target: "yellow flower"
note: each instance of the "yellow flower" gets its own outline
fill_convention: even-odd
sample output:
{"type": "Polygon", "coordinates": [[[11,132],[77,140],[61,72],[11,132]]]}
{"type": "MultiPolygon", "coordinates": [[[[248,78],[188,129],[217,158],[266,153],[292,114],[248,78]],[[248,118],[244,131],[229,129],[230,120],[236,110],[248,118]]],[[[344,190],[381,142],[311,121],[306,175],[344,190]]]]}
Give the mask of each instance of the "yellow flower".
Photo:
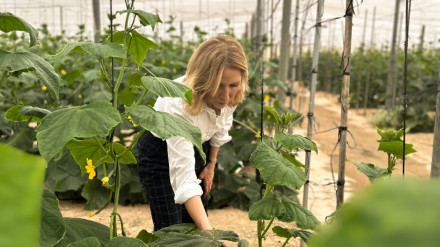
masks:
{"type": "Polygon", "coordinates": [[[177,72],[176,68],[173,68],[172,71],[174,73],[176,73],[177,72]]]}
{"type": "Polygon", "coordinates": [[[78,99],[82,99],[83,98],[82,94],[79,94],[77,95],[78,99]]]}
{"type": "Polygon", "coordinates": [[[62,68],[61,73],[62,75],[66,75],[66,71],[63,69],[62,68]]]}
{"type": "Polygon", "coordinates": [[[41,88],[44,92],[45,90],[46,92],[47,88],[46,86],[42,86],[41,88]]]}
{"type": "Polygon", "coordinates": [[[101,179],[103,185],[105,185],[107,182],[108,184],[109,178],[107,177],[105,177],[101,179]]]}
{"type": "Polygon", "coordinates": [[[265,95],[264,97],[264,101],[267,102],[270,100],[270,96],[269,95],[265,95]]]}
{"type": "Polygon", "coordinates": [[[67,107],[72,107],[72,104],[68,104],[67,107]]]}
{"type": "Polygon", "coordinates": [[[255,136],[256,138],[260,138],[261,137],[260,132],[261,131],[258,131],[255,136]]]}
{"type": "Polygon", "coordinates": [[[93,179],[96,175],[96,173],[93,166],[92,161],[92,160],[87,158],[86,160],[87,162],[87,164],[86,169],[88,174],[89,172],[89,179],[93,179]]]}
{"type": "Polygon", "coordinates": [[[128,116],[129,121],[133,124],[134,127],[137,127],[138,125],[134,123],[133,122],[131,116],[128,116]]]}
{"type": "Polygon", "coordinates": [[[93,217],[95,214],[96,213],[90,212],[88,215],[88,217],[93,217]]]}
{"type": "Polygon", "coordinates": [[[165,60],[161,60],[162,67],[164,64],[165,66],[165,60]]]}

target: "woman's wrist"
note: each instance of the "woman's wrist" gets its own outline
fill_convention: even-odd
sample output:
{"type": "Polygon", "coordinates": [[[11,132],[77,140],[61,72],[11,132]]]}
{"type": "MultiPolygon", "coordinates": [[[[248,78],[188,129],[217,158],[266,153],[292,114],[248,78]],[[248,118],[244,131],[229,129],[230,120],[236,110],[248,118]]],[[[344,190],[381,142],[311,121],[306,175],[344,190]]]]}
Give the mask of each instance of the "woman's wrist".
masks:
{"type": "Polygon", "coordinates": [[[207,164],[211,164],[215,165],[217,163],[217,159],[209,159],[207,163],[207,164]]]}

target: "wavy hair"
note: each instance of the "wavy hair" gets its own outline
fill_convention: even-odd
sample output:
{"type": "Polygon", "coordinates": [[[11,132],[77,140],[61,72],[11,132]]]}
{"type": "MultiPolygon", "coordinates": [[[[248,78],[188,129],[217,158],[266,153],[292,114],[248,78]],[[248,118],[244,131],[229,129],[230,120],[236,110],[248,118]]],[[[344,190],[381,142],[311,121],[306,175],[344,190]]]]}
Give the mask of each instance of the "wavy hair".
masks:
{"type": "Polygon", "coordinates": [[[198,47],[190,58],[187,69],[186,76],[184,80],[184,84],[192,89],[192,105],[186,108],[187,112],[193,115],[200,113],[202,109],[204,101],[203,100],[205,96],[214,95],[216,94],[222,79],[223,72],[225,68],[239,70],[241,74],[241,86],[234,99],[230,99],[229,106],[235,106],[242,102],[244,98],[244,93],[248,88],[248,70],[246,57],[242,47],[236,39],[230,36],[224,35],[218,35],[207,40],[198,47]]]}

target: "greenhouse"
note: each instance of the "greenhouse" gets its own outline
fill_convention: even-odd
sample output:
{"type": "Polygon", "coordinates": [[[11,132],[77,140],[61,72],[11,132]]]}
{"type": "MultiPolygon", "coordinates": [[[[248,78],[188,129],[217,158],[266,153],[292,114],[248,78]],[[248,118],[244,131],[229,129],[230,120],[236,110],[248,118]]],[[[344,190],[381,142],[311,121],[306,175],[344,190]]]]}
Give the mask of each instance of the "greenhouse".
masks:
{"type": "Polygon", "coordinates": [[[434,247],[440,244],[440,117],[440,1],[313,0],[127,0],[123,1],[87,0],[68,1],[64,0],[4,0],[0,8],[0,185],[0,246],[112,247],[121,246],[306,246],[314,247],[353,246],[419,246],[434,247]]]}

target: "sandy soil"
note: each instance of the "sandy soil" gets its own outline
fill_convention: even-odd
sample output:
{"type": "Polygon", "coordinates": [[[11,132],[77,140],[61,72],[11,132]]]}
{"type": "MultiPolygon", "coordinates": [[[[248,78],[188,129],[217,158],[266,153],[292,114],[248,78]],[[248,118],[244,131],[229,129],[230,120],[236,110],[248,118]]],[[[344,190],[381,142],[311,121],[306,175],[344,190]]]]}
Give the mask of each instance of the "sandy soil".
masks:
{"type": "MultiPolygon", "coordinates": [[[[335,187],[332,183],[337,179],[337,175],[339,159],[338,148],[332,154],[338,139],[338,131],[334,128],[339,124],[341,108],[337,97],[326,93],[318,92],[315,99],[315,117],[317,121],[315,132],[325,132],[313,135],[312,139],[318,144],[319,154],[312,154],[311,160],[310,181],[308,200],[308,207],[321,222],[325,222],[325,217],[332,213],[336,207],[335,187]],[[332,156],[333,176],[330,161],[332,156]]],[[[347,160],[371,163],[386,167],[386,154],[377,150],[379,136],[374,128],[369,122],[368,118],[375,110],[369,110],[366,117],[362,115],[362,111],[350,109],[348,115],[348,130],[352,134],[348,136],[347,160]]],[[[237,233],[240,237],[248,240],[251,246],[258,246],[257,242],[256,223],[248,219],[247,212],[232,208],[209,210],[209,218],[216,229],[231,230],[237,233]]],[[[408,156],[406,161],[405,176],[429,177],[433,138],[433,133],[420,133],[418,134],[409,134],[406,138],[408,143],[412,143],[417,152],[408,156]]],[[[131,205],[127,206],[119,206],[118,210],[124,221],[124,226],[128,236],[135,237],[138,232],[143,229],[151,232],[153,228],[148,205],[131,205]]],[[[83,211],[81,202],[61,201],[61,212],[66,217],[87,218],[108,225],[110,220],[111,205],[98,215],[88,218],[88,211],[83,211]]],[[[356,191],[369,184],[368,179],[350,162],[346,162],[345,201],[356,191]]],[[[294,101],[294,106],[306,115],[308,108],[308,93],[304,90],[299,95],[298,99],[294,101]]],[[[281,246],[284,239],[277,237],[270,230],[263,246],[281,246]]],[[[295,128],[294,133],[306,136],[307,120],[305,120],[302,126],[295,128]]],[[[398,164],[396,168],[395,174],[402,174],[402,165],[398,164]]],[[[299,246],[299,241],[291,240],[288,246],[299,246]]],[[[290,224],[278,223],[279,226],[294,227],[290,224]]],[[[298,159],[304,161],[304,153],[300,153],[298,159]]],[[[299,199],[303,199],[302,190],[299,199]]],[[[229,246],[237,246],[233,242],[229,246]]]]}

